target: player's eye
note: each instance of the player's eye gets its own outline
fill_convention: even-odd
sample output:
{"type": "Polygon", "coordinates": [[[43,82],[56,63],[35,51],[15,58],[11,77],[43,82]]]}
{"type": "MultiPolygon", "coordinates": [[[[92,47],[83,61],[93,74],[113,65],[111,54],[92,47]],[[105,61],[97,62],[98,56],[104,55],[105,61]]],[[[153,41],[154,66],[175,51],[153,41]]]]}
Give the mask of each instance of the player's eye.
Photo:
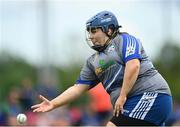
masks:
{"type": "Polygon", "coordinates": [[[90,27],[92,28],[87,28],[87,30],[89,33],[93,33],[93,34],[97,32],[97,28],[95,27],[90,27]]]}
{"type": "Polygon", "coordinates": [[[89,31],[94,34],[95,33],[97,32],[97,28],[93,28],[89,31]]]}

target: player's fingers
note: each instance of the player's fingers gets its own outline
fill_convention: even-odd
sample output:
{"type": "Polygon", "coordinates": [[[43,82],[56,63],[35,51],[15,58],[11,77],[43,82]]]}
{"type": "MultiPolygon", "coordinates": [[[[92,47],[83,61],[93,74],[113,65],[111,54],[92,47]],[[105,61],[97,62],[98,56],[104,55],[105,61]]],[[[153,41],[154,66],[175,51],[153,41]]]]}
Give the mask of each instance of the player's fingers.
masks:
{"type": "Polygon", "coordinates": [[[120,116],[119,115],[120,110],[120,106],[118,105],[116,108],[116,117],[120,116]]]}
{"type": "Polygon", "coordinates": [[[47,112],[49,110],[46,108],[40,108],[36,111],[39,112],[47,112]]]}
{"type": "Polygon", "coordinates": [[[115,106],[113,112],[113,116],[116,116],[117,110],[118,112],[118,107],[120,106],[116,105],[115,106]]]}
{"type": "Polygon", "coordinates": [[[42,108],[37,108],[32,111],[34,112],[42,112],[42,108]]]}
{"type": "Polygon", "coordinates": [[[41,99],[46,102],[48,102],[50,101],[43,96],[41,95],[39,96],[40,98],[41,99]]]}
{"type": "Polygon", "coordinates": [[[117,108],[116,113],[116,117],[120,116],[119,115],[119,110],[121,109],[117,108]]]}
{"type": "Polygon", "coordinates": [[[38,112],[38,108],[36,109],[34,109],[33,112],[38,112]]]}
{"type": "Polygon", "coordinates": [[[119,109],[121,110],[121,114],[123,114],[124,110],[123,108],[119,109]]]}
{"type": "Polygon", "coordinates": [[[115,105],[113,112],[113,116],[115,116],[116,112],[116,107],[115,105]]]}
{"type": "Polygon", "coordinates": [[[41,106],[41,104],[37,104],[30,107],[33,109],[34,108],[37,108],[41,106]]]}
{"type": "Polygon", "coordinates": [[[48,110],[47,109],[43,109],[42,112],[47,112],[48,110]]]}

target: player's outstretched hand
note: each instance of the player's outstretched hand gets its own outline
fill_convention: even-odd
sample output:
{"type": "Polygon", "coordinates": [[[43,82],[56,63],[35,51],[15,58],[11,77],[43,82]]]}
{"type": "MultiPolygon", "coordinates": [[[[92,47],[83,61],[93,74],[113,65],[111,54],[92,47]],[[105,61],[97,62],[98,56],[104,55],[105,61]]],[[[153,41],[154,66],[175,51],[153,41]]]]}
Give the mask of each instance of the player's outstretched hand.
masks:
{"type": "Polygon", "coordinates": [[[47,112],[52,110],[54,106],[53,105],[50,101],[41,95],[39,97],[43,102],[42,103],[31,106],[31,107],[33,110],[33,112],[47,112]]]}

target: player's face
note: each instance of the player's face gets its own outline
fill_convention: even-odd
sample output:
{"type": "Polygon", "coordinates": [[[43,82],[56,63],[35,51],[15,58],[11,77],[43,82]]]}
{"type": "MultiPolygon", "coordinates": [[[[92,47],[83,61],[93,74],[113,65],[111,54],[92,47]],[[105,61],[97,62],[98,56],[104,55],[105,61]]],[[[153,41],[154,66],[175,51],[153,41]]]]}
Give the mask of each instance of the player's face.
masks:
{"type": "Polygon", "coordinates": [[[103,46],[106,42],[108,40],[108,36],[99,28],[95,28],[90,30],[89,31],[89,38],[92,42],[94,45],[102,45],[103,46]]]}

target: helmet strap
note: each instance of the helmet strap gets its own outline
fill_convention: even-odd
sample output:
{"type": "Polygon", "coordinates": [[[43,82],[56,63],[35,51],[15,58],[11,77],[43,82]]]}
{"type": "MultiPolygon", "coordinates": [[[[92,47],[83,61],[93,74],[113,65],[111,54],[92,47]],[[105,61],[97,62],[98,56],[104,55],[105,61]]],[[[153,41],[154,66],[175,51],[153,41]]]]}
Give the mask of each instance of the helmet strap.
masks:
{"type": "Polygon", "coordinates": [[[110,38],[108,38],[108,39],[103,46],[101,45],[96,45],[92,46],[93,49],[99,52],[102,52],[110,43],[112,39],[110,38]]]}

